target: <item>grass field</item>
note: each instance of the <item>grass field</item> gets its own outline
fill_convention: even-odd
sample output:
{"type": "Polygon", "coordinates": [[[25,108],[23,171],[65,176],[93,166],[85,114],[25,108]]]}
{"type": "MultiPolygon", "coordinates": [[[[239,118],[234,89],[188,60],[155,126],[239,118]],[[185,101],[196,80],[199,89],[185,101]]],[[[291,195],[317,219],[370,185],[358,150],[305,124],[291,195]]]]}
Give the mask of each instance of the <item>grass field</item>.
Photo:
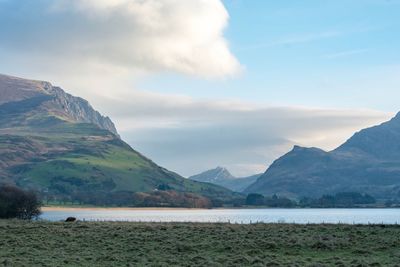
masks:
{"type": "Polygon", "coordinates": [[[158,223],[143,223],[93,222],[63,223],[7,221],[0,221],[0,266],[400,266],[400,226],[306,225],[270,224],[236,225],[222,224],[158,223]]]}

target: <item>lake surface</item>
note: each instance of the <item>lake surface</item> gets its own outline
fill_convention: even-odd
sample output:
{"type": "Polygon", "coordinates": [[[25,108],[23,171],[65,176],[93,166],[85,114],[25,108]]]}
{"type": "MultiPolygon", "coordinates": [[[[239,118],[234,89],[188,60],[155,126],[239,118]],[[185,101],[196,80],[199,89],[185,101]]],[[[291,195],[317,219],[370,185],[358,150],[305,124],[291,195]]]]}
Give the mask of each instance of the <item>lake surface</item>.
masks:
{"type": "Polygon", "coordinates": [[[400,209],[213,209],[209,210],[193,209],[62,209],[48,210],[46,209],[41,216],[41,219],[52,221],[60,221],[65,219],[70,216],[76,217],[78,220],[95,221],[120,221],[143,222],[211,222],[250,223],[262,222],[267,223],[296,223],[300,224],[313,223],[325,223],[366,224],[372,223],[377,224],[383,223],[388,224],[395,224],[400,223],[400,209]]]}

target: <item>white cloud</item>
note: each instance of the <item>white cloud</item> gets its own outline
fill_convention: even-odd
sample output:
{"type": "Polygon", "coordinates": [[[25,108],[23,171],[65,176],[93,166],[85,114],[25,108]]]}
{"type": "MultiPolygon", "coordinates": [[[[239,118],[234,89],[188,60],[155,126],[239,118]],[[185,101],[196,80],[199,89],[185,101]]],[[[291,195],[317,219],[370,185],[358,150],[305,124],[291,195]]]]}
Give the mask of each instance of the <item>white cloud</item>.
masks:
{"type": "Polygon", "coordinates": [[[77,70],[86,68],[93,64],[102,66],[123,68],[133,72],[138,70],[151,71],[171,71],[209,78],[218,78],[237,74],[240,70],[240,64],[230,51],[228,44],[223,35],[224,30],[228,23],[229,15],[220,0],[54,0],[40,0],[36,1],[24,0],[15,1],[7,0],[0,3],[0,49],[6,49],[8,53],[13,53],[38,57],[42,62],[30,61],[30,66],[68,65],[74,65],[77,70]]]}

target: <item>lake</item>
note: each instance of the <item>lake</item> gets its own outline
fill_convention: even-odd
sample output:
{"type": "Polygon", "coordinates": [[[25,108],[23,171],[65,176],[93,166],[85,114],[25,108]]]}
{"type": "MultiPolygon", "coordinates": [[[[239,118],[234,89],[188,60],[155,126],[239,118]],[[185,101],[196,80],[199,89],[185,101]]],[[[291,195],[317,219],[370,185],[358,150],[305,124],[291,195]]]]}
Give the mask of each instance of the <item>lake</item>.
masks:
{"type": "Polygon", "coordinates": [[[120,221],[143,222],[219,222],[242,223],[246,224],[259,222],[268,223],[295,223],[299,224],[314,223],[320,223],[371,224],[395,224],[400,223],[400,209],[212,209],[208,210],[198,209],[114,209],[82,209],[44,208],[41,219],[52,221],[59,221],[64,220],[70,216],[75,217],[79,220],[92,221],[120,221]]]}

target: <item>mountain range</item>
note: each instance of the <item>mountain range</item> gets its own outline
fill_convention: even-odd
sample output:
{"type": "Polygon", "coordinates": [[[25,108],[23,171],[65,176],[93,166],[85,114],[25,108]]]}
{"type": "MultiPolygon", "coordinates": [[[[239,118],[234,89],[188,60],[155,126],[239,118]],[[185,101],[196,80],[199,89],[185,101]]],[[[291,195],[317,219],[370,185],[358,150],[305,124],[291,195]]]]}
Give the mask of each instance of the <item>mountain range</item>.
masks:
{"type": "MultiPolygon", "coordinates": [[[[46,195],[57,199],[66,198],[73,200],[85,195],[108,198],[110,193],[121,192],[153,192],[159,189],[164,189],[196,194],[210,198],[224,199],[229,198],[233,195],[231,191],[219,186],[190,180],[159,166],[132,148],[121,139],[112,121],[95,110],[91,106],[86,100],[71,95],[47,82],[28,80],[4,75],[0,75],[0,183],[13,183],[25,188],[32,188],[46,195]]],[[[112,199],[107,201],[112,203],[112,199]]]]}
{"type": "Polygon", "coordinates": [[[258,174],[247,177],[236,177],[231,174],[226,168],[222,167],[217,167],[217,168],[209,170],[193,176],[189,177],[189,179],[197,181],[209,183],[219,185],[227,188],[231,190],[236,192],[240,192],[256,181],[261,174],[258,174]]]}
{"type": "Polygon", "coordinates": [[[368,194],[378,199],[400,199],[400,113],[388,122],[357,132],[343,144],[332,151],[296,146],[289,152],[278,159],[263,174],[238,179],[221,167],[193,176],[187,179],[158,165],[133,149],[121,139],[113,122],[99,113],[84,99],[70,95],[62,89],[47,82],[22,79],[0,74],[0,183],[13,183],[21,187],[37,190],[44,196],[59,199],[66,198],[73,201],[89,195],[105,199],[111,204],[115,196],[119,197],[118,193],[151,193],[159,191],[171,191],[198,195],[219,202],[244,196],[231,191],[247,193],[258,193],[270,196],[274,194],[291,198],[313,197],[344,192],[356,192],[368,194]]]}
{"type": "Polygon", "coordinates": [[[259,193],[267,195],[277,194],[293,198],[310,197],[318,197],[325,194],[332,194],[340,192],[356,192],[369,194],[378,199],[395,199],[400,198],[400,113],[390,120],[372,128],[364,129],[356,133],[342,145],[332,151],[328,152],[317,148],[308,148],[296,146],[289,152],[275,161],[257,181],[243,191],[247,193],[259,193]]]}

